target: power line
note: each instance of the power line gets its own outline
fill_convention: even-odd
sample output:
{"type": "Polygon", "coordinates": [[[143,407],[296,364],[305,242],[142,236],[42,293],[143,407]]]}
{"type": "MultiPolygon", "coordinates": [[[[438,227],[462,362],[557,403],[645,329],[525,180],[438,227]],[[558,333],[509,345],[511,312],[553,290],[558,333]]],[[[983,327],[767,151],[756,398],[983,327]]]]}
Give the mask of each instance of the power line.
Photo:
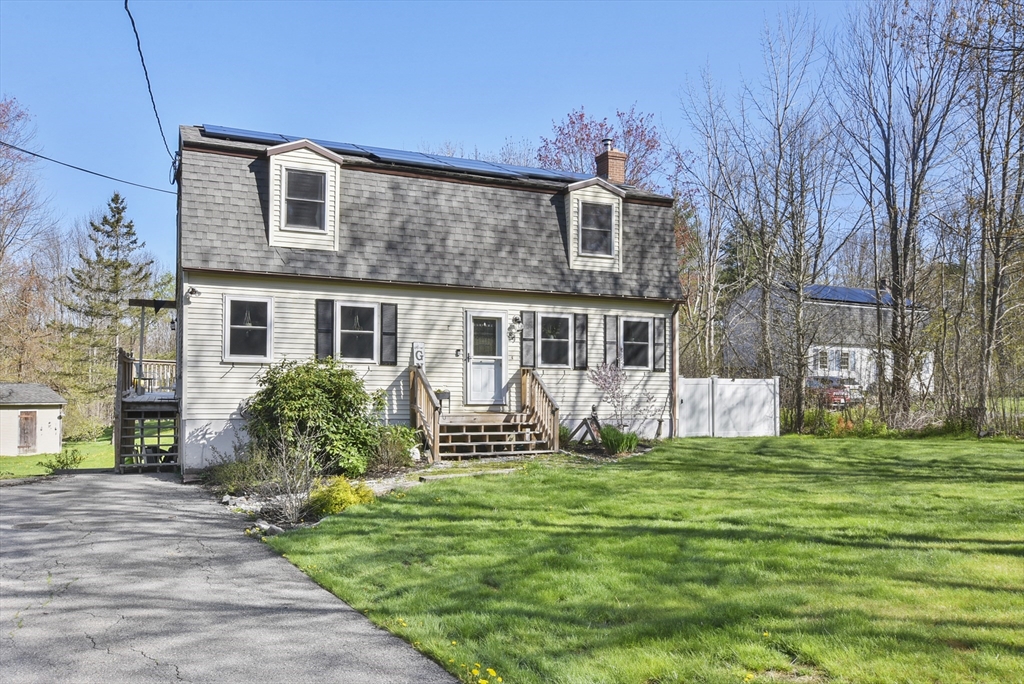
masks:
{"type": "Polygon", "coordinates": [[[129,17],[136,40],[138,52],[144,73],[146,82],[154,113],[162,139],[168,154],[174,162],[176,157],[171,151],[166,138],[158,112],[153,93],[150,79],[144,58],[140,39],[136,24],[128,6],[128,0],[125,0],[124,8],[129,17]]]}
{"type": "Polygon", "coordinates": [[[144,185],[121,179],[93,171],[57,160],[45,156],[19,147],[0,140],[0,145],[13,149],[26,154],[82,172],[129,185],[158,192],[175,195],[178,194],[176,192],[150,186],[144,185]]]}

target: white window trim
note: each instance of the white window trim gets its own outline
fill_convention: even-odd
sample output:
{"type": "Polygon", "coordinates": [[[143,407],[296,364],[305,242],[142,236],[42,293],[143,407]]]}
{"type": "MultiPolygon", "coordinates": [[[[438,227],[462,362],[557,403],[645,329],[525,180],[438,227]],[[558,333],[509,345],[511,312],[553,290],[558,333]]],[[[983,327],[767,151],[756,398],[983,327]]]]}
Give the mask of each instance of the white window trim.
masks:
{"type": "Polygon", "coordinates": [[[223,326],[222,335],[223,339],[222,356],[222,361],[232,363],[268,364],[272,362],[273,358],[273,298],[261,296],[230,295],[226,294],[223,297],[223,326]],[[252,302],[263,302],[267,304],[267,344],[266,355],[262,357],[243,355],[231,355],[230,350],[230,306],[233,301],[252,302]]]}
{"type": "Polygon", "coordinates": [[[590,198],[576,198],[576,205],[575,220],[576,228],[577,256],[588,259],[602,259],[612,261],[617,260],[619,247],[617,238],[619,218],[622,203],[618,200],[601,200],[590,198]],[[595,253],[584,251],[582,247],[583,238],[582,213],[582,203],[611,206],[611,236],[612,248],[610,254],[595,253]]]}
{"type": "Polygon", "coordinates": [[[353,364],[379,365],[381,327],[380,302],[335,301],[334,317],[334,356],[343,362],[353,364]],[[373,359],[356,359],[341,356],[340,348],[342,331],[340,309],[344,307],[374,308],[373,359]]]}
{"type": "Polygon", "coordinates": [[[653,370],[654,342],[654,329],[653,318],[645,317],[637,317],[619,316],[618,345],[618,353],[623,369],[646,370],[653,370]],[[648,340],[647,344],[648,350],[648,364],[645,366],[630,366],[625,364],[624,343],[624,328],[626,322],[643,322],[647,324],[648,328],[648,340]]]}
{"type": "Polygon", "coordinates": [[[320,235],[326,235],[330,218],[328,214],[328,198],[332,179],[330,174],[322,169],[289,162],[290,163],[282,165],[280,219],[282,231],[320,235]],[[322,176],[324,197],[322,201],[323,207],[323,228],[318,228],[299,226],[294,226],[287,223],[288,181],[288,171],[317,174],[322,176]]]}
{"type": "Polygon", "coordinates": [[[574,317],[571,313],[536,312],[537,319],[535,327],[536,360],[535,365],[539,368],[547,368],[570,369],[574,367],[573,363],[574,359],[574,338],[575,332],[574,317]],[[542,362],[543,354],[543,341],[541,320],[544,318],[562,318],[568,320],[568,329],[569,333],[568,342],[568,362],[565,364],[546,364],[542,362]]]}

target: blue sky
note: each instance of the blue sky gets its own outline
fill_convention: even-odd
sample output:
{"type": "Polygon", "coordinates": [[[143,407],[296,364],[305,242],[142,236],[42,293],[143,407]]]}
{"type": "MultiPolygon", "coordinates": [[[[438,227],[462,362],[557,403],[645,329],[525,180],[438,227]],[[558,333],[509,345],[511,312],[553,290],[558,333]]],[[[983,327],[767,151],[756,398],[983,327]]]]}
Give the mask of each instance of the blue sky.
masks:
{"type": "MultiPolygon", "coordinates": [[[[680,113],[679,92],[705,65],[734,92],[741,76],[756,78],[761,68],[759,37],[765,22],[795,2],[512,2],[508,3],[148,2],[131,1],[159,110],[172,150],[176,149],[178,125],[204,123],[413,150],[450,141],[483,151],[496,151],[507,138],[537,140],[551,131],[552,123],[581,105],[600,118],[633,105],[656,116],[659,124],[686,147],[688,139],[680,113]]],[[[34,150],[59,160],[146,185],[174,190],[168,182],[170,160],[160,139],[124,2],[31,2],[0,0],[0,93],[17,98],[34,118],[34,150]]],[[[139,235],[167,269],[174,266],[175,198],[40,162],[36,168],[41,189],[60,221],[70,223],[104,207],[114,189],[125,195],[139,235]]],[[[843,2],[809,3],[826,27],[837,25],[846,10],[843,2]]]]}

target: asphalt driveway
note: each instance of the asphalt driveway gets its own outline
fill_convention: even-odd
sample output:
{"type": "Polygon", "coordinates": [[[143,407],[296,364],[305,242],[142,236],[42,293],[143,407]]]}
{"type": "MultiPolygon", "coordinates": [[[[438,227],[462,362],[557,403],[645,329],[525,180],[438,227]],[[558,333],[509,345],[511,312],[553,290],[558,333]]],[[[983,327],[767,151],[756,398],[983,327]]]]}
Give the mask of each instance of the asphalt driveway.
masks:
{"type": "Polygon", "coordinates": [[[454,678],[399,638],[377,628],[264,545],[241,534],[247,521],[212,500],[196,487],[179,485],[173,476],[82,474],[22,485],[0,487],[0,679],[6,682],[133,682],[314,682],[456,682],[454,678]]]}

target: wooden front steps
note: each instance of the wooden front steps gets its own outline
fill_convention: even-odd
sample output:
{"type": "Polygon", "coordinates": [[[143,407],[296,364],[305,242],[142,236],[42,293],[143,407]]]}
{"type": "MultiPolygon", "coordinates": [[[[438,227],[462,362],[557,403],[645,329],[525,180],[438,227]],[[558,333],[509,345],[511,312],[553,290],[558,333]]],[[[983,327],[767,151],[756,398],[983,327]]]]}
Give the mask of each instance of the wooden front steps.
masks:
{"type": "Polygon", "coordinates": [[[441,458],[460,460],[464,457],[480,457],[514,455],[529,455],[550,453],[551,449],[540,432],[537,423],[523,413],[481,413],[477,414],[445,415],[440,418],[438,449],[441,458]]]}

